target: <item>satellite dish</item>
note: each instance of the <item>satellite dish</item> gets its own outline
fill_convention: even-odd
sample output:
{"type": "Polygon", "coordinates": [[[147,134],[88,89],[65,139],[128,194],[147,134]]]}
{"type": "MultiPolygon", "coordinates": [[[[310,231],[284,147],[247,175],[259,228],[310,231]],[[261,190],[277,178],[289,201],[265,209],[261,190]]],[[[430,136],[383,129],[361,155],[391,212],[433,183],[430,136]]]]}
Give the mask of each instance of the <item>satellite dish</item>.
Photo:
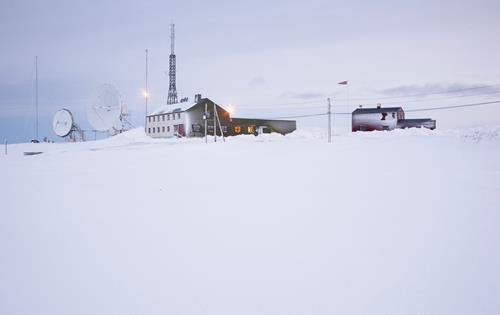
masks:
{"type": "Polygon", "coordinates": [[[54,133],[60,137],[66,138],[72,142],[81,141],[85,141],[85,138],[83,132],[74,121],[72,113],[67,109],[62,109],[57,111],[53,119],[53,129],[54,133]]]}
{"type": "Polygon", "coordinates": [[[94,130],[106,132],[107,131],[115,131],[121,129],[122,124],[120,120],[121,112],[122,111],[119,93],[115,87],[109,84],[105,84],[98,88],[97,95],[93,102],[88,105],[87,110],[87,119],[94,130]]]}
{"type": "Polygon", "coordinates": [[[62,109],[57,112],[54,116],[53,123],[53,130],[55,134],[61,137],[66,137],[71,132],[73,125],[73,117],[70,111],[66,109],[62,109]]]}

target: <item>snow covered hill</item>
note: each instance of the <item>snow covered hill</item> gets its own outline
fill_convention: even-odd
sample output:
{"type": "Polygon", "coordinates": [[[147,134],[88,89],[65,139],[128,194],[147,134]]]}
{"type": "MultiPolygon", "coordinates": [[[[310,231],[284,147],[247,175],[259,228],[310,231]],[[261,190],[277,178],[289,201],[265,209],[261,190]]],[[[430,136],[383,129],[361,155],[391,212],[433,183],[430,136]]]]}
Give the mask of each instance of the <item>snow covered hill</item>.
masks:
{"type": "Polygon", "coordinates": [[[500,314],[500,126],[453,131],[402,130],[333,136],[333,144],[326,143],[324,130],[299,131],[290,135],[242,136],[207,144],[201,139],[152,140],[138,129],[106,140],[73,144],[21,144],[8,146],[8,154],[0,157],[0,314],[405,314],[500,314]],[[41,155],[23,156],[25,151],[42,151],[41,155]]]}

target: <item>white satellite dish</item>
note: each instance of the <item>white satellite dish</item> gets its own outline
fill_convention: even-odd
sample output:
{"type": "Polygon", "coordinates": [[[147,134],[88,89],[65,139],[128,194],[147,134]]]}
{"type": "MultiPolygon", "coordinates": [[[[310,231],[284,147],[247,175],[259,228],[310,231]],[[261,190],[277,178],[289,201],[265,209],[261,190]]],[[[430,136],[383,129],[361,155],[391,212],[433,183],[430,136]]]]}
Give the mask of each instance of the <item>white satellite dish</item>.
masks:
{"type": "Polygon", "coordinates": [[[60,137],[66,138],[73,142],[78,141],[83,141],[85,140],[83,132],[74,121],[72,113],[66,109],[62,109],[57,111],[53,119],[53,132],[60,137]]]}
{"type": "Polygon", "coordinates": [[[71,132],[73,125],[73,117],[70,111],[65,109],[64,109],[57,111],[54,116],[53,123],[53,129],[56,135],[60,136],[61,137],[66,137],[71,132]]]}
{"type": "Polygon", "coordinates": [[[88,105],[87,110],[87,118],[94,130],[105,132],[111,131],[115,134],[117,130],[122,130],[122,124],[120,119],[121,113],[121,105],[119,93],[115,87],[109,84],[105,84],[98,88],[97,95],[93,102],[88,105]]]}

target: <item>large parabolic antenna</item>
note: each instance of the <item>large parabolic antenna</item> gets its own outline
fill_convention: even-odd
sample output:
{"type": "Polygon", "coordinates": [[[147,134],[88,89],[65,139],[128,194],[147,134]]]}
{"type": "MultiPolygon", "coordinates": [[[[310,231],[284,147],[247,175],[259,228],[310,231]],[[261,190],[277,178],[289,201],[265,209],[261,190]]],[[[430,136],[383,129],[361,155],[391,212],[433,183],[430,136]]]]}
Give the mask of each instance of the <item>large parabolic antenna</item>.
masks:
{"type": "Polygon", "coordinates": [[[109,84],[106,84],[99,87],[97,94],[92,103],[89,104],[87,108],[87,119],[95,131],[110,132],[114,134],[123,129],[123,125],[121,121],[122,109],[119,92],[115,87],[109,84]]]}
{"type": "Polygon", "coordinates": [[[57,136],[64,137],[68,136],[72,129],[73,125],[73,117],[70,111],[66,109],[62,109],[57,112],[56,113],[53,120],[53,130],[57,136]]]}
{"type": "Polygon", "coordinates": [[[61,109],[54,115],[53,122],[53,130],[57,136],[65,138],[72,142],[79,141],[85,141],[83,132],[74,121],[72,113],[66,109],[61,109]]]}

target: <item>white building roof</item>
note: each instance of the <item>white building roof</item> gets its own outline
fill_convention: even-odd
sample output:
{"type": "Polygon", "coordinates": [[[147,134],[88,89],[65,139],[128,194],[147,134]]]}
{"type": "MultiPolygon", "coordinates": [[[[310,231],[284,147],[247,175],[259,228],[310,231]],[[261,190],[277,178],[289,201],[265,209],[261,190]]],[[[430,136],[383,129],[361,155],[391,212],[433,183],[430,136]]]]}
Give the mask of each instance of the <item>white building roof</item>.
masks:
{"type": "Polygon", "coordinates": [[[165,114],[174,112],[185,111],[197,104],[198,103],[188,102],[190,101],[186,102],[180,103],[166,105],[162,105],[150,113],[149,116],[156,115],[165,114]]]}

